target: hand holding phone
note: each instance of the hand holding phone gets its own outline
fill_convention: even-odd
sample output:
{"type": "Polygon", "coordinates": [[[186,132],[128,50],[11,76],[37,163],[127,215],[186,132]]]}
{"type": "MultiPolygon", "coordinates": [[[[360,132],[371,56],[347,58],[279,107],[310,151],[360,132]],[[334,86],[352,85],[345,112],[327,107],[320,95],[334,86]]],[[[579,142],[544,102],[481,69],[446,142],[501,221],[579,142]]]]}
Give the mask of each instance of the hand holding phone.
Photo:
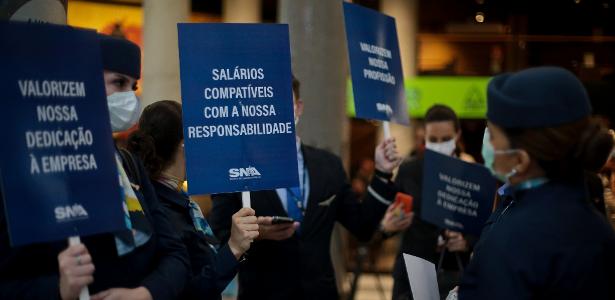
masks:
{"type": "Polygon", "coordinates": [[[407,215],[411,213],[413,209],[413,197],[409,195],[404,193],[398,192],[396,195],[394,205],[395,209],[395,213],[399,218],[403,218],[405,214],[406,215],[407,215]]]}
{"type": "Polygon", "coordinates": [[[294,223],[294,219],[290,218],[291,217],[278,216],[274,216],[273,215],[271,224],[275,225],[276,224],[290,224],[294,223]]]}
{"type": "Polygon", "coordinates": [[[259,225],[259,240],[273,240],[278,241],[287,239],[293,236],[295,232],[299,227],[300,223],[295,221],[291,218],[282,216],[260,216],[257,221],[259,225]]]}

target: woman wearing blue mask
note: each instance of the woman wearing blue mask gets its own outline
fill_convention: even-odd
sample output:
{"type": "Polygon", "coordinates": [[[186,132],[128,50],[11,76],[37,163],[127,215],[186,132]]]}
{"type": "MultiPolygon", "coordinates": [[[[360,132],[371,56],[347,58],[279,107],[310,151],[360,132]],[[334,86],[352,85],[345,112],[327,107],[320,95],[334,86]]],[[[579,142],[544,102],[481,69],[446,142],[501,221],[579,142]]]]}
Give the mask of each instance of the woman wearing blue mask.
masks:
{"type": "Polygon", "coordinates": [[[613,142],[606,130],[590,117],[591,107],[583,86],[573,74],[563,69],[554,67],[540,67],[494,77],[488,85],[488,132],[483,150],[486,165],[497,178],[506,184],[500,191],[501,203],[489,220],[474,251],[474,255],[463,277],[459,290],[459,299],[615,299],[615,235],[604,218],[598,214],[589,201],[584,179],[586,171],[598,171],[609,156],[613,142]]]}
{"type": "MultiPolygon", "coordinates": [[[[0,205],[0,299],[77,299],[82,289],[88,285],[93,300],[110,299],[177,299],[188,277],[189,263],[186,249],[176,236],[158,201],[153,187],[140,160],[129,153],[117,149],[116,158],[126,217],[127,230],[84,237],[81,244],[67,247],[65,242],[39,244],[16,248],[10,248],[3,211],[0,205]]],[[[99,35],[104,71],[104,76],[111,126],[114,133],[128,129],[139,119],[139,104],[134,92],[136,81],[140,76],[140,50],[138,46],[124,39],[99,35]]]]}

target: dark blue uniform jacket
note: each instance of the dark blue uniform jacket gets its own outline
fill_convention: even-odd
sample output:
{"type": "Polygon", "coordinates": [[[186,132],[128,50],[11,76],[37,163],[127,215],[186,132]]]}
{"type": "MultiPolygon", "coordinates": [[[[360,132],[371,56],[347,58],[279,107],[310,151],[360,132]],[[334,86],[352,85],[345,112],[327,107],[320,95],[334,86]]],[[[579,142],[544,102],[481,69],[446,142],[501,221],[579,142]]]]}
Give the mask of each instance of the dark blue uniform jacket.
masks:
{"type": "Polygon", "coordinates": [[[216,254],[210,245],[217,246],[217,241],[210,240],[202,233],[196,230],[190,215],[189,201],[187,197],[178,192],[173,190],[158,182],[153,182],[157,194],[162,204],[167,210],[167,215],[173,225],[176,232],[187,248],[192,268],[191,277],[180,299],[221,299],[221,293],[237,273],[239,263],[231,251],[227,243],[218,249],[216,254]]]}
{"type": "Polygon", "coordinates": [[[460,300],[477,299],[519,300],[528,299],[615,299],[615,234],[603,216],[599,215],[588,200],[587,193],[582,180],[572,182],[562,182],[552,181],[533,189],[506,192],[500,206],[489,220],[475,249],[474,255],[462,279],[459,294],[460,300]]]}

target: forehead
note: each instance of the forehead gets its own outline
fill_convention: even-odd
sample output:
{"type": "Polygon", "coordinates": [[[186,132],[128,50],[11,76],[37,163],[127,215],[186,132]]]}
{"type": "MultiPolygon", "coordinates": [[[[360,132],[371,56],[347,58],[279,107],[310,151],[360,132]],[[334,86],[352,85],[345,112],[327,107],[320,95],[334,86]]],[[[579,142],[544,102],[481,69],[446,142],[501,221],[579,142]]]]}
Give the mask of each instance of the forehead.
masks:
{"type": "Polygon", "coordinates": [[[112,71],[106,70],[104,70],[104,77],[107,78],[119,78],[131,81],[136,81],[136,79],[130,76],[120,73],[112,71]]]}
{"type": "Polygon", "coordinates": [[[451,121],[438,121],[434,122],[430,122],[425,124],[425,133],[428,135],[454,135],[455,133],[455,127],[453,122],[451,121]]]}
{"type": "Polygon", "coordinates": [[[495,149],[502,149],[510,147],[510,143],[507,136],[502,128],[490,122],[488,122],[488,130],[491,138],[491,142],[493,145],[495,149]]]}
{"type": "Polygon", "coordinates": [[[504,130],[500,127],[489,121],[487,123],[487,129],[489,132],[492,138],[495,137],[501,137],[505,136],[504,130]]]}

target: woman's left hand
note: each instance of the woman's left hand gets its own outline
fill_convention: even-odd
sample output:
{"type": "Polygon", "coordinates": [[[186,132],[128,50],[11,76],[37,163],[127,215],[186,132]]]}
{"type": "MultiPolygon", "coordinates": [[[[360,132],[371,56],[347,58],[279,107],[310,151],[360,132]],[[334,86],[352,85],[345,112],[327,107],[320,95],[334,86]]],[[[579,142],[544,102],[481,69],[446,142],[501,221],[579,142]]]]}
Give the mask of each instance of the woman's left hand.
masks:
{"type": "Polygon", "coordinates": [[[391,234],[406,230],[411,224],[413,219],[414,214],[413,212],[405,213],[402,208],[393,203],[388,208],[386,212],[384,217],[381,222],[381,227],[383,231],[387,234],[391,234]]]}
{"type": "Polygon", "coordinates": [[[458,232],[446,230],[445,233],[447,240],[446,245],[447,249],[451,252],[464,252],[469,250],[468,242],[467,241],[463,235],[463,234],[458,232]]]}

